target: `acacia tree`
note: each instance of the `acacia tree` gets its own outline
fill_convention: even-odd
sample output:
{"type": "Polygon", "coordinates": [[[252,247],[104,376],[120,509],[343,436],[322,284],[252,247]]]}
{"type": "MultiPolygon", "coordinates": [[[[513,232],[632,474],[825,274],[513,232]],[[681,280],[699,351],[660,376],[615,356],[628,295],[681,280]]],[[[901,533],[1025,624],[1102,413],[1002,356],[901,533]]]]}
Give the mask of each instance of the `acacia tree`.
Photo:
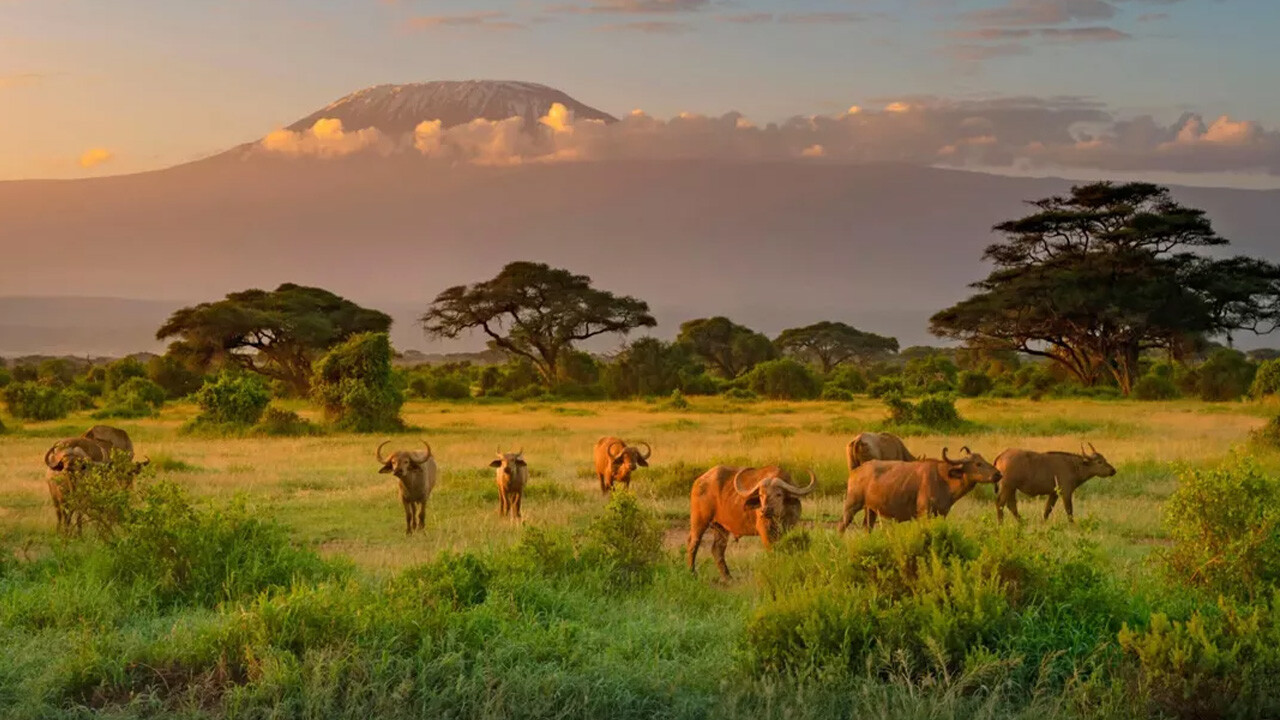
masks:
{"type": "Polygon", "coordinates": [[[636,328],[657,325],[644,301],[593,288],[589,277],[539,263],[518,261],[510,263],[493,279],[468,286],[454,286],[440,293],[420,321],[427,334],[434,337],[456,338],[464,332],[478,329],[489,337],[489,346],[532,361],[548,388],[556,383],[558,366],[564,352],[576,342],[609,333],[626,334],[636,328]]]}
{"type": "Polygon", "coordinates": [[[842,322],[823,321],[812,325],[784,330],[774,342],[780,350],[806,362],[817,362],[824,373],[829,373],[836,367],[851,360],[861,364],[869,363],[875,359],[898,351],[899,345],[897,339],[859,330],[842,322]]]}
{"type": "Polygon", "coordinates": [[[234,363],[249,371],[283,382],[294,395],[304,397],[309,393],[314,358],[358,333],[388,331],[392,318],[381,312],[365,308],[323,289],[286,283],[271,292],[255,289],[228,294],[224,300],[183,308],[175,312],[157,332],[156,339],[178,338],[169,351],[202,369],[217,361],[234,363]]]}
{"type": "Polygon", "coordinates": [[[696,356],[705,362],[724,378],[732,380],[746,373],[760,363],[775,358],[777,354],[772,342],[764,335],[721,316],[684,322],[681,326],[677,342],[687,347],[696,356]]]}
{"type": "Polygon", "coordinates": [[[1054,360],[1088,386],[1109,372],[1126,395],[1132,390],[1143,351],[1160,348],[1174,354],[1192,338],[1226,336],[1241,330],[1268,334],[1280,321],[1280,266],[1250,257],[1214,259],[1194,251],[1229,244],[1217,234],[1203,211],[1175,203],[1166,188],[1146,183],[1103,183],[1073,187],[1069,197],[1056,196],[1033,202],[1037,212],[995,227],[1006,239],[987,248],[983,257],[996,265],[988,278],[972,285],[981,292],[933,316],[930,329],[938,335],[963,340],[973,347],[1014,350],[1054,360]]]}

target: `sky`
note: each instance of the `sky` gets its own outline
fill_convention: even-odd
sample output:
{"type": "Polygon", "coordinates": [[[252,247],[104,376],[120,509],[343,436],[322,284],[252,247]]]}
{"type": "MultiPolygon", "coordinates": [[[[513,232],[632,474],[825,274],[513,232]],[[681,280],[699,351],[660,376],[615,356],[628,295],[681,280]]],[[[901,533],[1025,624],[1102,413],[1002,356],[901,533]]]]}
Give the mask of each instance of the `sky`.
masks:
{"type": "MultiPolygon", "coordinates": [[[[1083,165],[1144,172],[1195,172],[1214,185],[1280,186],[1280,49],[1280,2],[1269,0],[474,0],[0,0],[0,179],[71,178],[134,172],[174,165],[254,141],[358,88],[377,84],[472,78],[531,80],[553,86],[592,106],[623,117],[637,107],[657,119],[698,112],[715,118],[733,110],[760,124],[801,116],[847,114],[850,108],[994,108],[1013,99],[1105,114],[1105,132],[1054,145],[1019,128],[1019,148],[1035,147],[1038,160],[1080,172],[1083,165]]],[[[978,159],[1021,172],[1035,172],[1004,153],[978,159]]]]}

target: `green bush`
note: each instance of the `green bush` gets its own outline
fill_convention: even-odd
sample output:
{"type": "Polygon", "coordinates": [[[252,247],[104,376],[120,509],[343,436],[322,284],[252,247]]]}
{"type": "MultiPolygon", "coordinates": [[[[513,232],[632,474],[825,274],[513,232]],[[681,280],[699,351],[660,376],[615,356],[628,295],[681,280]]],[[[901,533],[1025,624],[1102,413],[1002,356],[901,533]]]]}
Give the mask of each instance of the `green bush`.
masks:
{"type": "Polygon", "coordinates": [[[39,372],[37,366],[27,363],[17,363],[12,368],[12,381],[16,383],[29,382],[37,382],[39,379],[39,372]]]}
{"type": "Polygon", "coordinates": [[[323,434],[323,430],[318,426],[300,416],[295,412],[274,407],[268,407],[259,420],[252,428],[252,434],[270,437],[293,437],[314,436],[323,434]]]}
{"type": "Polygon", "coordinates": [[[944,394],[932,394],[921,398],[914,408],[914,422],[929,428],[944,429],[959,427],[964,423],[955,405],[953,398],[944,394]]]}
{"type": "Polygon", "coordinates": [[[664,410],[681,411],[688,410],[690,406],[689,401],[684,396],[679,389],[675,389],[671,394],[667,401],[663,404],[664,410]]]}
{"type": "Polygon", "coordinates": [[[1153,613],[1145,629],[1133,630],[1126,625],[1118,635],[1119,645],[1134,668],[1129,681],[1131,695],[1148,699],[1152,716],[1198,720],[1217,718],[1263,718],[1280,716],[1280,686],[1275,682],[1280,673],[1280,614],[1274,601],[1268,604],[1240,609],[1221,601],[1216,612],[1196,612],[1185,622],[1172,621],[1164,613],[1153,613]]]}
{"type": "Polygon", "coordinates": [[[827,381],[827,385],[842,389],[849,393],[854,395],[866,392],[868,388],[868,381],[865,374],[858,368],[850,365],[841,365],[833,371],[827,381]]]}
{"type": "Polygon", "coordinates": [[[493,572],[481,559],[470,553],[456,554],[445,550],[431,563],[411,568],[401,573],[390,581],[389,594],[410,598],[413,602],[442,607],[456,611],[483,604],[486,599],[493,572]]]}
{"type": "Polygon", "coordinates": [[[73,386],[62,390],[63,395],[69,407],[73,411],[90,410],[96,407],[94,399],[91,395],[78,387],[73,386]]]}
{"type": "Polygon", "coordinates": [[[1280,358],[1264,361],[1258,368],[1250,392],[1251,397],[1258,399],[1268,396],[1280,394],[1280,358]]]}
{"type": "Polygon", "coordinates": [[[905,425],[913,423],[915,419],[915,406],[897,393],[892,393],[881,398],[889,413],[887,421],[890,425],[905,425]]]}
{"type": "Polygon", "coordinates": [[[807,366],[789,358],[759,362],[743,379],[747,387],[757,394],[770,399],[795,400],[815,399],[821,391],[821,381],[807,366]]]}
{"type": "Polygon", "coordinates": [[[64,358],[53,358],[42,361],[37,368],[37,381],[43,384],[61,389],[70,386],[74,380],[75,371],[70,362],[64,358]]]}
{"type": "Polygon", "coordinates": [[[622,589],[636,588],[652,581],[657,565],[663,556],[662,543],[663,526],[653,513],[642,507],[631,492],[624,490],[613,493],[601,516],[594,521],[587,531],[581,553],[584,561],[590,566],[603,569],[609,585],[622,589]]]}
{"type": "Polygon", "coordinates": [[[201,410],[191,427],[228,428],[248,428],[259,421],[271,400],[271,396],[264,383],[258,376],[242,372],[224,369],[213,379],[205,383],[196,395],[196,401],[201,410]]]}
{"type": "Polygon", "coordinates": [[[119,388],[133,378],[146,378],[147,374],[145,366],[137,358],[127,357],[112,362],[105,367],[104,386],[104,392],[110,393],[119,388]]]}
{"type": "Polygon", "coordinates": [[[992,379],[984,373],[973,371],[965,371],[960,374],[958,382],[958,390],[961,396],[972,398],[986,395],[991,392],[993,385],[992,379]]]}
{"type": "Polygon", "coordinates": [[[1225,348],[1217,349],[1202,365],[1196,369],[1198,381],[1198,395],[1202,400],[1212,402],[1232,401],[1241,399],[1251,388],[1257,368],[1243,353],[1225,348]]]}
{"type": "Polygon", "coordinates": [[[117,386],[106,395],[104,408],[92,416],[96,419],[123,418],[139,418],[155,415],[163,406],[167,396],[165,390],[155,383],[143,377],[134,376],[117,386]]]}
{"type": "Polygon", "coordinates": [[[1175,399],[1180,396],[1179,390],[1173,379],[1169,376],[1150,373],[1141,378],[1134,386],[1133,393],[1136,399],[1146,401],[1162,401],[1175,399]]]}
{"type": "Polygon", "coordinates": [[[1210,592],[1237,597],[1257,597],[1271,595],[1280,579],[1280,481],[1264,475],[1252,461],[1244,459],[1212,470],[1188,470],[1183,473],[1178,487],[1165,504],[1164,519],[1172,544],[1163,554],[1163,563],[1167,574],[1178,583],[1204,588],[1210,592]]]}
{"type": "Polygon", "coordinates": [[[115,452],[107,463],[94,463],[74,472],[75,481],[66,493],[64,507],[69,513],[81,517],[85,523],[103,537],[111,537],[121,524],[127,520],[135,497],[133,488],[150,475],[151,468],[139,468],[127,454],[115,452]]]}
{"type": "Polygon", "coordinates": [[[2,390],[13,382],[13,376],[7,368],[8,367],[0,366],[0,390],[2,390]]]}
{"type": "Polygon", "coordinates": [[[894,376],[887,376],[879,379],[872,383],[867,391],[871,398],[880,399],[890,395],[906,396],[906,385],[902,378],[894,376]]]}
{"type": "Polygon", "coordinates": [[[1269,420],[1266,425],[1251,432],[1250,439],[1252,444],[1274,450],[1280,449],[1280,416],[1276,416],[1269,420]]]}
{"type": "Polygon", "coordinates": [[[71,404],[63,392],[57,388],[28,381],[11,383],[4,389],[3,394],[7,409],[12,416],[23,420],[42,421],[65,418],[71,409],[71,404]]]}
{"type": "Polygon", "coordinates": [[[464,378],[453,374],[418,373],[412,375],[408,383],[408,391],[411,396],[424,399],[435,400],[457,400],[471,398],[470,382],[464,378]]]}
{"type": "Polygon", "coordinates": [[[163,389],[168,400],[179,400],[199,391],[204,381],[203,374],[191,369],[182,358],[171,353],[150,358],[145,369],[147,378],[163,389]]]}
{"type": "Polygon", "coordinates": [[[823,388],[820,397],[821,400],[830,401],[852,401],[854,397],[853,393],[846,389],[828,382],[823,388]]]}
{"type": "Polygon", "coordinates": [[[339,429],[358,432],[396,431],[404,427],[399,415],[404,401],[404,393],[394,380],[391,362],[392,352],[387,333],[364,333],[353,336],[316,362],[312,392],[323,407],[328,421],[339,429]]]}

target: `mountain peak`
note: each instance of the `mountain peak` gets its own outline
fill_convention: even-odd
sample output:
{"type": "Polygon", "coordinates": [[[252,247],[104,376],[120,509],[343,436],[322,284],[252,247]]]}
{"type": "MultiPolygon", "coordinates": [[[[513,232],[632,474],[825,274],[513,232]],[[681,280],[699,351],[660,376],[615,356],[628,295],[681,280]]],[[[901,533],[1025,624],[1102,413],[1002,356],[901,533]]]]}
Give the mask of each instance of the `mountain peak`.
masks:
{"type": "Polygon", "coordinates": [[[310,128],[318,120],[325,118],[340,119],[347,131],[375,128],[387,134],[395,135],[410,132],[421,122],[439,119],[446,128],[479,119],[495,121],[517,116],[531,123],[546,115],[553,104],[560,103],[572,111],[577,118],[615,122],[616,118],[580,102],[561,91],[538,83],[520,81],[468,80],[464,81],[441,81],[405,84],[383,84],[362,89],[345,96],[289,126],[289,130],[300,131],[310,128]]]}

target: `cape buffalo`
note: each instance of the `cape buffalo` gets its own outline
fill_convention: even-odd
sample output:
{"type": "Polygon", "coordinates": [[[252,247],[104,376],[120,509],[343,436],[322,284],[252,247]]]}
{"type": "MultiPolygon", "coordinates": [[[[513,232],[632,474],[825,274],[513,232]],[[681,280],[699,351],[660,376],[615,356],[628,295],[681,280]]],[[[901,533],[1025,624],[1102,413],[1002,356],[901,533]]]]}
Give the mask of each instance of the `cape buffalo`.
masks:
{"type": "MultiPolygon", "coordinates": [[[[78,529],[82,523],[82,517],[67,508],[68,495],[76,488],[76,475],[91,465],[109,462],[113,451],[111,444],[103,441],[86,437],[63,438],[54,443],[45,454],[44,461],[47,469],[46,480],[56,517],[59,530],[69,530],[74,520],[78,529]]],[[[131,467],[121,480],[126,487],[131,487],[134,479],[149,463],[149,458],[139,462],[132,462],[132,453],[130,452],[131,467]]]]}
{"type": "Polygon", "coordinates": [[[801,511],[801,498],[810,494],[818,486],[815,474],[809,469],[811,483],[803,489],[792,484],[790,475],[779,467],[747,468],[715,466],[694,481],[691,493],[690,534],[687,551],[689,568],[693,571],[700,542],[708,527],[714,531],[714,538],[711,550],[722,578],[726,580],[731,576],[724,557],[729,537],[760,536],[767,551],[774,541],[798,522],[801,511]]]}
{"type": "Polygon", "coordinates": [[[1093,477],[1113,477],[1117,470],[1090,444],[1087,452],[1082,445],[1080,454],[1061,452],[1044,453],[1019,449],[1007,449],[996,458],[995,465],[1004,474],[997,496],[997,514],[999,522],[1003,520],[1003,510],[1006,506],[1017,520],[1022,521],[1017,508],[1017,491],[1032,496],[1047,496],[1043,517],[1047,520],[1060,493],[1069,521],[1073,522],[1073,492],[1093,477]]]}
{"type": "Polygon", "coordinates": [[[504,517],[509,515],[517,520],[521,519],[521,504],[523,492],[528,480],[529,473],[522,449],[515,453],[504,453],[499,449],[495,460],[490,463],[490,467],[496,468],[496,481],[498,486],[500,503],[499,514],[504,517]]]}
{"type": "Polygon", "coordinates": [[[595,471],[600,483],[602,494],[608,494],[618,482],[628,489],[631,475],[637,467],[648,467],[648,460],[652,451],[648,443],[641,442],[645,449],[643,453],[636,447],[627,445],[621,438],[607,436],[599,439],[595,445],[593,455],[595,471]]]}
{"type": "Polygon", "coordinates": [[[85,432],[82,437],[97,441],[108,446],[113,450],[118,450],[125,453],[131,460],[134,455],[134,447],[129,435],[123,430],[105,425],[95,425],[85,432]]]}
{"type": "Polygon", "coordinates": [[[852,471],[865,462],[874,460],[885,461],[912,461],[917,459],[907,449],[900,438],[889,433],[866,432],[858,435],[847,444],[846,451],[848,468],[852,471]]]}
{"type": "Polygon", "coordinates": [[[945,447],[942,460],[926,460],[907,462],[873,461],[862,464],[850,474],[842,518],[837,528],[843,533],[858,511],[865,509],[865,526],[869,532],[873,527],[879,515],[903,522],[922,516],[947,515],[955,503],[981,482],[998,483],[1002,473],[980,455],[971,453],[966,447],[967,456],[959,460],[951,460],[945,447]]]}
{"type": "Polygon", "coordinates": [[[375,455],[381,466],[379,474],[392,474],[399,480],[399,492],[405,514],[406,534],[423,529],[425,517],[425,507],[437,481],[437,467],[431,447],[423,440],[426,451],[398,451],[383,459],[382,449],[391,441],[386,441],[378,446],[375,455]]]}

